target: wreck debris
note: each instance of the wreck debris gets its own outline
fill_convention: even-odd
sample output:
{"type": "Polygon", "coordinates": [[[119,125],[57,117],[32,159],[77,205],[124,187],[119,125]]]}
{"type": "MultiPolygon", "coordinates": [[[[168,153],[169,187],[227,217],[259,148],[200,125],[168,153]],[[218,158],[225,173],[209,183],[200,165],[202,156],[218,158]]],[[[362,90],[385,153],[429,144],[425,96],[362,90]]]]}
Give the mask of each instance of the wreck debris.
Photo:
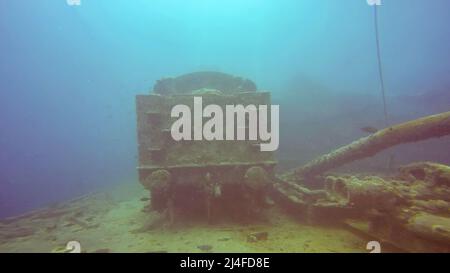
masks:
{"type": "Polygon", "coordinates": [[[274,187],[279,199],[283,201],[283,205],[287,205],[295,215],[309,223],[319,223],[328,222],[338,224],[343,224],[352,230],[386,243],[404,251],[419,252],[450,252],[450,167],[442,164],[427,162],[417,162],[399,168],[399,172],[395,176],[385,177],[366,175],[329,175],[324,177],[326,194],[317,195],[317,198],[308,199],[308,190],[297,184],[279,179],[274,187]]]}
{"type": "Polygon", "coordinates": [[[245,185],[251,189],[257,191],[259,191],[265,188],[270,182],[269,176],[268,174],[263,168],[258,166],[254,166],[254,167],[249,168],[246,172],[244,176],[245,185]]]}
{"type": "Polygon", "coordinates": [[[427,213],[419,213],[414,216],[410,218],[406,226],[408,230],[418,235],[431,240],[449,245],[450,245],[450,218],[446,217],[438,216],[427,213]]]}
{"type": "Polygon", "coordinates": [[[160,211],[164,210],[169,201],[169,191],[171,176],[169,172],[165,170],[156,170],[147,177],[143,183],[144,187],[152,192],[152,198],[150,198],[151,204],[153,209],[160,211]]]}
{"type": "Polygon", "coordinates": [[[429,181],[436,185],[445,185],[450,186],[450,167],[446,165],[430,162],[415,162],[417,163],[412,163],[408,165],[400,167],[400,171],[406,178],[411,179],[413,178],[419,180],[424,180],[429,181]]]}
{"type": "Polygon", "coordinates": [[[201,245],[197,246],[198,249],[204,252],[210,252],[213,248],[213,246],[211,245],[201,245]]]}
{"type": "Polygon", "coordinates": [[[260,241],[266,241],[268,238],[268,232],[264,231],[260,231],[262,232],[254,232],[247,235],[247,242],[251,242],[252,243],[260,241]]]}
{"type": "Polygon", "coordinates": [[[450,111],[421,118],[389,127],[379,131],[369,136],[357,140],[330,153],[321,156],[301,167],[296,169],[295,173],[298,178],[309,177],[323,173],[326,171],[354,161],[360,159],[372,156],[390,147],[400,144],[413,142],[450,135],[450,111]]]}

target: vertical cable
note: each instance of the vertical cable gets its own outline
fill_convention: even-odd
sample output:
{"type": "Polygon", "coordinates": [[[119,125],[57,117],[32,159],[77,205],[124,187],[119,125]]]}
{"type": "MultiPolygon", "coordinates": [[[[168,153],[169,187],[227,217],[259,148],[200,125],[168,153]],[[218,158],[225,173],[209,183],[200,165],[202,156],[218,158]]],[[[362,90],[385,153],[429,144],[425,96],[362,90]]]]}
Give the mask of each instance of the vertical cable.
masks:
{"type": "MultiPolygon", "coordinates": [[[[382,65],[381,57],[380,42],[379,35],[378,14],[378,5],[374,5],[374,23],[375,29],[376,43],[377,53],[378,67],[380,84],[382,96],[383,104],[384,116],[385,128],[389,127],[388,113],[387,108],[385,93],[385,89],[383,72],[382,65]]],[[[392,152],[392,154],[390,154],[387,167],[389,171],[392,171],[394,167],[395,156],[392,152]]]]}
{"type": "Polygon", "coordinates": [[[384,113],[385,127],[388,127],[389,125],[387,109],[385,93],[385,89],[383,73],[382,67],[381,56],[380,44],[379,40],[378,13],[377,9],[378,9],[377,5],[374,5],[374,20],[376,44],[377,51],[378,67],[380,84],[382,96],[384,113]]]}

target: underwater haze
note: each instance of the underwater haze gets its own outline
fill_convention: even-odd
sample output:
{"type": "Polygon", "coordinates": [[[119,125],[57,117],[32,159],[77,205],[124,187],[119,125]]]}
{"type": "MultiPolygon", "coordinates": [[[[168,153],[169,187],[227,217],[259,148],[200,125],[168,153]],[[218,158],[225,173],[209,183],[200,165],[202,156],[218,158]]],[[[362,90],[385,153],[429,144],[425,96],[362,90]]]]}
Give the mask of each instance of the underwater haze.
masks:
{"type": "MultiPolygon", "coordinates": [[[[198,71],[219,71],[252,79],[260,90],[271,91],[273,102],[280,105],[280,148],[277,153],[280,168],[288,169],[299,166],[319,155],[366,135],[360,128],[366,126],[383,127],[383,105],[380,89],[374,28],[373,8],[364,0],[148,0],[82,0],[79,6],[70,5],[64,0],[3,0],[0,6],[0,217],[12,216],[50,203],[62,201],[122,183],[137,184],[137,149],[135,95],[149,93],[157,79],[198,71]]],[[[378,10],[380,44],[389,120],[391,124],[450,110],[450,2],[446,0],[384,0],[378,10]]],[[[450,141],[447,137],[421,144],[412,144],[398,148],[398,162],[430,160],[450,164],[450,141]]],[[[361,170],[382,170],[385,152],[377,158],[359,162],[352,167],[361,170]]]]}

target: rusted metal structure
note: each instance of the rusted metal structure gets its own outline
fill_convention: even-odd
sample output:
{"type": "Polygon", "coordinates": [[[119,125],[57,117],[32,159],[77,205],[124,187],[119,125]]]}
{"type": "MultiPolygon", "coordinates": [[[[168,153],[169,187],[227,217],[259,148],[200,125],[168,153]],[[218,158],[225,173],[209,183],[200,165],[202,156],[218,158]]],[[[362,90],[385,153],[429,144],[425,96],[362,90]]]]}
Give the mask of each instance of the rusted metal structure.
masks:
{"type": "Polygon", "coordinates": [[[182,211],[184,215],[204,215],[210,220],[217,215],[240,215],[245,217],[259,209],[264,202],[266,188],[271,187],[269,182],[273,174],[273,169],[276,163],[271,152],[260,152],[258,141],[229,141],[223,140],[205,141],[174,141],[171,134],[171,126],[175,120],[171,115],[171,109],[176,105],[183,104],[193,108],[194,96],[201,96],[204,104],[215,104],[225,108],[225,105],[270,105],[270,92],[256,92],[256,86],[249,80],[214,72],[200,72],[162,80],[156,83],[153,92],[143,95],[137,95],[136,100],[139,161],[138,169],[140,182],[150,193],[150,209],[162,212],[166,211],[171,220],[182,211]]]}

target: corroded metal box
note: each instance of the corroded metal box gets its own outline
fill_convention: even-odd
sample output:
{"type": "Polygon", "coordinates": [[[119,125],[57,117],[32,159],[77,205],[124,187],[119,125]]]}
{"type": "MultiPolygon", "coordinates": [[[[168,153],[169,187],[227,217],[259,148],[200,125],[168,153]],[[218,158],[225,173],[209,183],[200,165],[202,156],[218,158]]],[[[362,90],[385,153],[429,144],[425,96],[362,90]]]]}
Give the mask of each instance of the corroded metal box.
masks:
{"type": "Polygon", "coordinates": [[[225,109],[226,105],[270,105],[270,93],[264,92],[239,92],[225,93],[215,90],[216,92],[177,94],[163,95],[159,94],[137,95],[136,99],[139,160],[138,172],[140,183],[151,192],[151,209],[162,211],[168,208],[175,207],[194,210],[205,210],[210,218],[211,202],[226,204],[246,199],[261,199],[257,196],[268,185],[275,164],[273,152],[261,152],[258,140],[185,140],[175,141],[171,134],[171,127],[177,118],[170,117],[172,108],[177,105],[186,105],[194,109],[194,97],[201,96],[204,105],[215,104],[225,109]]]}

